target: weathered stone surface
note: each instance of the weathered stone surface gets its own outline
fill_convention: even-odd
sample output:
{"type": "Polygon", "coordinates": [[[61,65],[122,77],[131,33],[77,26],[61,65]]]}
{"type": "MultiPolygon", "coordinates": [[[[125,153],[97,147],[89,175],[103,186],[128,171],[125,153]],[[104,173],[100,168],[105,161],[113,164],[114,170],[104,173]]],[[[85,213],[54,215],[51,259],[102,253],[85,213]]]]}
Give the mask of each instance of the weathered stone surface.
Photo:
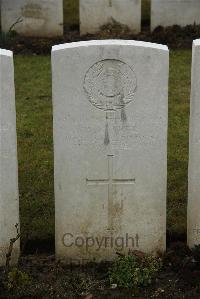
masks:
{"type": "MultiPolygon", "coordinates": [[[[12,52],[0,49],[0,266],[4,265],[6,260],[6,256],[11,238],[15,238],[17,235],[17,231],[14,225],[19,224],[18,189],[17,151],[16,132],[15,96],[14,85],[14,73],[12,52]]],[[[11,263],[15,264],[17,261],[19,253],[19,239],[14,245],[11,263]]]]}
{"type": "Polygon", "coordinates": [[[132,31],[139,32],[141,28],[141,0],[122,0],[124,1],[118,0],[80,0],[80,28],[81,34],[92,33],[99,31],[101,26],[110,23],[117,22],[124,25],[128,26],[132,31]]]}
{"type": "Polygon", "coordinates": [[[167,167],[167,126],[168,70],[168,49],[164,46],[143,42],[116,40],[104,40],[66,44],[53,47],[52,56],[54,120],[55,179],[56,235],[56,256],[67,261],[101,260],[114,258],[116,251],[141,250],[147,252],[154,252],[165,249],[166,221],[166,189],[167,167]]]}
{"type": "Polygon", "coordinates": [[[21,22],[15,25],[13,29],[17,31],[20,34],[25,36],[48,37],[59,36],[63,34],[63,0],[15,0],[17,1],[9,0],[1,0],[1,19],[2,29],[4,32],[8,32],[10,28],[17,20],[21,20],[21,22]]]}
{"type": "Polygon", "coordinates": [[[200,1],[198,0],[151,0],[151,30],[154,30],[156,27],[161,26],[165,27],[170,26],[176,25],[183,26],[196,23],[196,24],[200,24],[200,1]]]}
{"type": "Polygon", "coordinates": [[[190,247],[200,244],[200,182],[200,120],[199,116],[200,114],[200,78],[199,74],[200,70],[200,40],[196,40],[193,44],[193,51],[192,74],[192,81],[191,98],[190,121],[190,141],[189,164],[189,181],[188,204],[188,243],[190,247]]]}

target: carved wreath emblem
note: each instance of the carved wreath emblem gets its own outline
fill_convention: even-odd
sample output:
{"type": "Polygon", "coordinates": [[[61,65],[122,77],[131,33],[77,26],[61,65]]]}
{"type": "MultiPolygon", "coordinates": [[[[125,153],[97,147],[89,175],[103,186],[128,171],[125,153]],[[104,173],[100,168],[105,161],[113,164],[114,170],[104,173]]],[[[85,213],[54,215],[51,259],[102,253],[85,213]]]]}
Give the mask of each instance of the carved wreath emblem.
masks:
{"type": "Polygon", "coordinates": [[[108,59],[97,62],[93,65],[87,72],[84,79],[84,89],[91,104],[97,108],[106,111],[115,111],[123,108],[132,101],[133,101],[137,85],[137,81],[135,73],[130,66],[123,62],[118,60],[112,59],[108,59]]]}

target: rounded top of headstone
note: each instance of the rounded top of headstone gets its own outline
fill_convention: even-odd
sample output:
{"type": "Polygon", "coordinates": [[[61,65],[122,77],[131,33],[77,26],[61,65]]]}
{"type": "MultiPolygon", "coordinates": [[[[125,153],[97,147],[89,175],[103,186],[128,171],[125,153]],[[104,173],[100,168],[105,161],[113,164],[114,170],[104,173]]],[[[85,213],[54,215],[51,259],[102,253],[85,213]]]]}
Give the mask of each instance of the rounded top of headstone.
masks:
{"type": "Polygon", "coordinates": [[[107,46],[105,45],[112,46],[131,46],[147,48],[155,49],[160,50],[168,51],[168,47],[165,45],[147,42],[131,40],[121,40],[115,39],[117,40],[108,39],[110,40],[96,40],[84,41],[68,43],[52,46],[52,52],[62,50],[73,48],[83,47],[94,46],[107,46]]]}
{"type": "Polygon", "coordinates": [[[1,49],[0,50],[0,56],[5,56],[12,57],[13,56],[13,52],[9,50],[1,49]]]}
{"type": "Polygon", "coordinates": [[[196,46],[200,46],[200,39],[197,39],[193,41],[193,45],[196,46]]]}

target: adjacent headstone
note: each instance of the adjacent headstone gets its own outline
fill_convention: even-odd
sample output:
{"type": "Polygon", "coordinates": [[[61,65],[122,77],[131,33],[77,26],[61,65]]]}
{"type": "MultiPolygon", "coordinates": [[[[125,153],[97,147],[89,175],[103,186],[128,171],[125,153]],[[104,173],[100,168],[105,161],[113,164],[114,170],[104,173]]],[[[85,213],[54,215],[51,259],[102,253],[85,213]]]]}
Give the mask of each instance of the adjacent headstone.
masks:
{"type": "MultiPolygon", "coordinates": [[[[0,49],[0,266],[5,265],[6,257],[10,243],[10,239],[16,238],[18,234],[19,224],[18,177],[17,162],[16,124],[15,103],[14,78],[13,57],[12,52],[0,49]]],[[[19,254],[19,239],[14,244],[11,259],[12,264],[16,264],[19,254]]]]}
{"type": "Polygon", "coordinates": [[[161,26],[165,27],[170,26],[176,25],[183,26],[196,23],[196,24],[200,24],[200,1],[198,0],[151,0],[151,30],[153,31],[156,27],[161,26]]]}
{"type": "Polygon", "coordinates": [[[94,260],[99,261],[113,259],[117,250],[125,253],[131,250],[138,250],[155,253],[165,249],[166,223],[167,136],[168,78],[168,50],[166,46],[142,42],[117,40],[81,42],[55,46],[52,52],[53,84],[54,129],[55,171],[56,243],[56,256],[68,262],[81,262],[94,260]]]}
{"type": "Polygon", "coordinates": [[[200,95],[200,78],[199,74],[200,70],[200,40],[195,40],[193,44],[193,51],[192,74],[192,81],[191,98],[190,121],[190,140],[189,163],[189,181],[188,204],[188,244],[191,248],[192,246],[200,244],[200,196],[199,198],[200,190],[200,128],[200,117],[199,119],[200,111],[200,101],[199,103],[200,95]]]}
{"type": "Polygon", "coordinates": [[[100,30],[101,26],[111,23],[115,24],[116,22],[127,26],[135,32],[139,32],[141,28],[141,0],[122,0],[124,1],[118,0],[80,0],[80,30],[81,34],[91,33],[95,33],[100,30]]]}
{"type": "Polygon", "coordinates": [[[3,32],[8,32],[11,28],[20,34],[25,36],[42,37],[46,37],[61,36],[63,33],[63,0],[6,0],[1,0],[1,20],[2,28],[3,32]]]}

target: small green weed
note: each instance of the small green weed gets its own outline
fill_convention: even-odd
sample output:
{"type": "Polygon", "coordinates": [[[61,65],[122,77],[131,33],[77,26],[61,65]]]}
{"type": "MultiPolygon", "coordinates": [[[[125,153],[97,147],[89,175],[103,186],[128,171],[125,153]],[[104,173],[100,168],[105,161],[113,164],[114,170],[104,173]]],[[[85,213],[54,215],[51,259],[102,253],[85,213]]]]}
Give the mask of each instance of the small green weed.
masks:
{"type": "Polygon", "coordinates": [[[21,271],[16,268],[13,268],[8,274],[7,279],[4,284],[4,286],[7,290],[11,291],[15,291],[22,288],[26,287],[31,284],[32,281],[29,275],[24,272],[21,271]]]}
{"type": "Polygon", "coordinates": [[[144,255],[140,256],[136,255],[129,255],[127,256],[119,257],[112,266],[109,271],[109,279],[111,284],[117,284],[118,287],[131,288],[135,288],[145,286],[147,286],[152,283],[153,279],[154,279],[156,274],[161,268],[161,260],[152,256],[148,255],[144,255]]]}

